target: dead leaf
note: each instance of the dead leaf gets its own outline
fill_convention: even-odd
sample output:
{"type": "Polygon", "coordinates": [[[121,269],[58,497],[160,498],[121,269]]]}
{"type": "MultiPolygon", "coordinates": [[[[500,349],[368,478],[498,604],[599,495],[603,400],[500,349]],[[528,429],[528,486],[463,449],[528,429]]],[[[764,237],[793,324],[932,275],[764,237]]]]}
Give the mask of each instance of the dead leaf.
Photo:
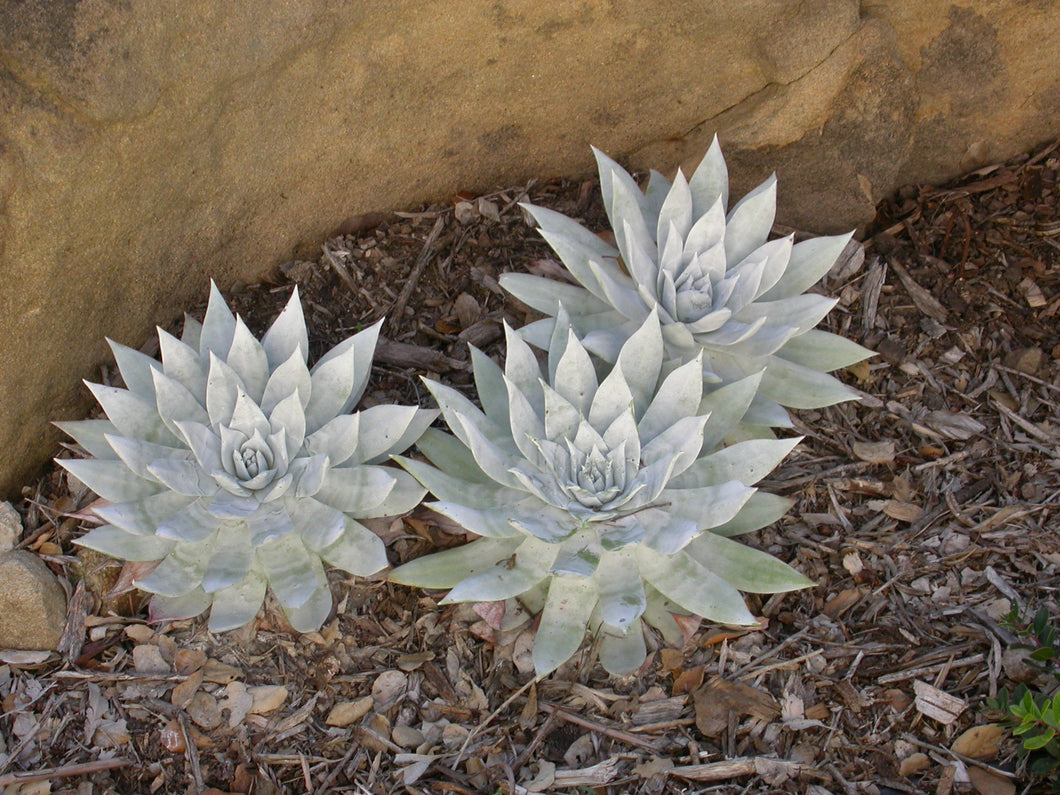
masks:
{"type": "Polygon", "coordinates": [[[249,711],[252,714],[267,714],[279,708],[286,700],[288,696],[288,691],[286,687],[281,685],[262,685],[249,687],[248,691],[252,698],[252,705],[249,711]]]}
{"type": "Polygon", "coordinates": [[[1016,789],[1015,785],[1010,779],[975,766],[969,766],[968,771],[968,777],[974,787],[980,795],[1015,795],[1016,789]]]}
{"type": "Polygon", "coordinates": [[[232,681],[243,676],[242,670],[213,659],[208,659],[203,667],[204,681],[217,684],[227,684],[232,681]]]}
{"type": "Polygon", "coordinates": [[[228,727],[234,728],[242,724],[254,703],[254,699],[244,684],[238,681],[233,681],[226,686],[225,696],[220,703],[220,708],[229,710],[228,727]]]}
{"type": "Polygon", "coordinates": [[[854,606],[863,596],[861,589],[853,588],[844,590],[826,602],[823,608],[823,612],[828,616],[832,618],[837,618],[854,606]]]}
{"type": "Polygon", "coordinates": [[[331,709],[325,720],[326,725],[343,728],[361,719],[373,709],[373,699],[370,695],[352,701],[340,702],[331,709]]]}
{"type": "Polygon", "coordinates": [[[188,705],[201,685],[203,680],[203,674],[202,670],[198,670],[193,673],[184,681],[175,686],[171,692],[170,697],[170,703],[177,707],[183,708],[188,705]]]}
{"type": "Polygon", "coordinates": [[[881,442],[853,442],[852,449],[856,457],[863,461],[874,464],[888,464],[894,462],[895,452],[895,444],[891,441],[885,441],[881,442]]]}
{"type": "Polygon", "coordinates": [[[974,726],[963,733],[951,744],[951,750],[961,755],[980,760],[992,757],[999,753],[1001,741],[1005,734],[1005,730],[998,724],[984,724],[986,725],[974,726]]]}
{"type": "Polygon", "coordinates": [[[901,761],[899,769],[899,775],[903,777],[907,777],[927,769],[931,766],[931,760],[927,755],[921,752],[915,752],[901,761]]]}
{"type": "Polygon", "coordinates": [[[400,670],[389,670],[380,674],[372,684],[372,694],[376,710],[384,711],[394,704],[404,695],[408,682],[408,676],[400,670]]]}
{"type": "Polygon", "coordinates": [[[763,721],[771,721],[779,716],[781,710],[773,697],[768,693],[741,682],[730,683],[718,676],[695,691],[693,696],[697,729],[706,737],[718,737],[728,726],[730,712],[740,717],[751,716],[763,721]]]}

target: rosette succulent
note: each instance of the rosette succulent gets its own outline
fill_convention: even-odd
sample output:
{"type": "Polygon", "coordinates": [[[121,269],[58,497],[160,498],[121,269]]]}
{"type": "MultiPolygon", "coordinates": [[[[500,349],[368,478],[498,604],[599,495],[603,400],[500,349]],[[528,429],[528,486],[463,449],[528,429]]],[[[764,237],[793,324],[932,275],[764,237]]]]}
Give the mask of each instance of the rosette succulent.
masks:
{"type": "Polygon", "coordinates": [[[155,618],[192,617],[210,608],[210,630],[234,629],[255,617],[269,587],[296,630],[308,631],[321,626],[332,605],[324,562],[358,575],[373,574],[388,565],[382,541],[356,519],[401,514],[420,502],[426,491],[403,470],[378,465],[412,444],[438,412],[384,404],[349,414],[365,390],[379,329],[378,324],[345,340],[308,368],[308,336],[297,291],[260,342],[230,310],[214,285],[203,323],[187,318],[181,340],[159,329],[161,362],[111,341],[126,389],[88,383],[108,419],[57,423],[95,458],[57,461],[109,504],[94,510],[104,522],[76,542],[121,559],[160,562],[135,585],[153,594],[152,613],[155,618]]]}
{"type": "Polygon", "coordinates": [[[529,306],[551,317],[520,329],[524,337],[539,347],[546,347],[561,302],[588,350],[612,363],[623,343],[654,309],[662,324],[667,357],[687,361],[701,353],[707,389],[764,370],[760,390],[744,422],[770,426],[791,425],[784,407],[814,408],[852,399],[856,394],[826,372],[863,360],[872,352],[837,335],[813,329],[834,306],[836,300],[803,292],[829,271],[851,235],[815,238],[794,245],[792,236],[768,241],[776,209],[776,178],[771,177],[728,209],[728,180],[725,162],[716,138],[690,180],[679,170],[673,183],[653,171],[644,192],[615,161],[595,149],[604,206],[613,229],[617,249],[564,214],[527,204],[543,235],[581,287],[525,274],[504,274],[500,284],[529,306]]]}
{"type": "Polygon", "coordinates": [[[616,352],[614,364],[602,378],[560,309],[548,348],[547,373],[542,373],[530,346],[508,327],[505,369],[472,348],[475,381],[484,411],[444,384],[427,382],[453,435],[429,428],[417,445],[432,464],[406,458],[396,459],[438,498],[427,505],[481,537],[464,546],[415,559],[390,573],[395,582],[430,588],[450,588],[444,602],[519,600],[541,615],[532,655],[539,676],[554,670],[577,651],[589,628],[600,633],[599,655],[606,670],[621,674],[635,669],[645,659],[644,619],[671,639],[681,636],[672,614],[685,611],[727,624],[755,623],[739,591],[780,592],[810,585],[802,575],[777,559],[728,538],[775,521],[788,509],[788,501],[750,487],[785,456],[798,440],[757,439],[717,448],[749,404],[761,377],[757,373],[703,397],[702,354],[668,372],[663,366],[664,338],[655,308],[616,352]]]}

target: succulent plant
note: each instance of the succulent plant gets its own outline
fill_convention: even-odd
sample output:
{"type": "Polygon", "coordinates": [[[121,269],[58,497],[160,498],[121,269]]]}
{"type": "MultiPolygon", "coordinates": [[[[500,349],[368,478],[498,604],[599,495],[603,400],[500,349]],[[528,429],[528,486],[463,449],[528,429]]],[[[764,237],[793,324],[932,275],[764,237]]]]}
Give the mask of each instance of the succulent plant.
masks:
{"type": "Polygon", "coordinates": [[[419,503],[426,491],[403,470],[378,465],[413,443],[438,412],[384,404],[349,414],[360,399],[370,372],[379,324],[351,336],[307,368],[309,343],[297,291],[260,342],[230,310],[213,284],[204,322],[186,318],[181,340],[159,328],[161,362],[123,345],[111,343],[126,389],[88,383],[108,419],[56,423],[95,458],[57,461],[109,504],[94,510],[105,523],[78,539],[79,544],[128,561],[161,561],[135,585],[153,594],[152,615],[157,618],[192,617],[210,608],[209,628],[216,632],[236,628],[254,618],[269,587],[297,631],[318,629],[333,605],[323,563],[363,576],[388,565],[382,541],[356,519],[401,514],[419,503]]]}
{"type": "Polygon", "coordinates": [[[663,332],[654,307],[615,354],[615,363],[602,379],[560,307],[548,347],[548,372],[543,374],[529,345],[506,325],[507,351],[504,369],[472,348],[475,381],[484,411],[450,387],[427,381],[453,435],[429,428],[417,445],[432,464],[400,457],[396,459],[438,498],[428,506],[482,537],[463,546],[415,559],[390,573],[394,582],[430,588],[450,588],[444,602],[493,601],[521,598],[542,608],[532,656],[539,676],[552,671],[578,651],[588,628],[600,631],[600,659],[607,670],[621,674],[635,669],[647,655],[641,620],[655,624],[669,639],[680,634],[672,614],[684,610],[727,624],[755,623],[738,591],[780,592],[810,585],[802,575],[779,560],[727,537],[768,525],[788,510],[788,501],[750,487],[781,460],[798,440],[757,439],[717,448],[751,401],[761,376],[754,373],[703,398],[702,354],[669,371],[663,368],[663,332]]]}
{"type": "Polygon", "coordinates": [[[501,277],[501,285],[529,306],[551,317],[522,328],[520,334],[539,347],[546,348],[561,301],[588,350],[613,363],[622,344],[654,309],[662,322],[667,357],[688,361],[702,351],[707,389],[764,370],[759,393],[744,421],[748,423],[777,427],[791,425],[784,407],[814,408],[852,399],[856,394],[826,372],[866,359],[872,352],[844,338],[814,328],[834,306],[836,300],[803,292],[829,271],[851,235],[821,237],[794,244],[792,235],[769,241],[776,205],[776,178],[772,176],[728,210],[727,166],[716,138],[690,180],[679,170],[673,183],[653,171],[644,192],[621,166],[595,148],[605,209],[614,232],[617,249],[564,214],[526,204],[541,232],[581,287],[526,274],[507,273],[501,277]]]}

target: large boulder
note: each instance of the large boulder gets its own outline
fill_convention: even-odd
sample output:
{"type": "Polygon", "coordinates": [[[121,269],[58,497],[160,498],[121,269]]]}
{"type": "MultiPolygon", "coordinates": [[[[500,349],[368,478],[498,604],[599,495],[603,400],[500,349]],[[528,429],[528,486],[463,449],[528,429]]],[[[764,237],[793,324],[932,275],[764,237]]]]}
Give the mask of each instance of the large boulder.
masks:
{"type": "Polygon", "coordinates": [[[256,278],[304,246],[313,247],[345,217],[548,175],[590,172],[590,142],[640,168],[692,165],[718,131],[738,187],[749,187],[775,167],[781,175],[782,221],[817,232],[849,228],[870,219],[874,203],[904,181],[942,178],[978,164],[1014,154],[1060,132],[1060,63],[1046,55],[1060,50],[1060,4],[1006,0],[983,4],[768,0],[601,1],[471,0],[460,3],[317,1],[264,4],[250,0],[64,0],[0,0],[0,376],[0,493],[11,493],[54,449],[46,420],[75,416],[87,406],[79,380],[107,358],[103,335],[134,345],[204,292],[209,275],[223,284],[256,278]]]}

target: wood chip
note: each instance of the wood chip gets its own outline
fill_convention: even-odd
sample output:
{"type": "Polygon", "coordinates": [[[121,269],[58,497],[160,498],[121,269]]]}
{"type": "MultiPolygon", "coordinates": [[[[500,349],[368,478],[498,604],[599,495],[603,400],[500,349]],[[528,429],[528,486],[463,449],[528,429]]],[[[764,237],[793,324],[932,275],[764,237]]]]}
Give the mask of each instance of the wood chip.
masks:
{"type": "Polygon", "coordinates": [[[953,723],[968,706],[963,699],[950,695],[923,681],[918,680],[913,683],[915,695],[915,706],[920,713],[945,725],[953,723]]]}

